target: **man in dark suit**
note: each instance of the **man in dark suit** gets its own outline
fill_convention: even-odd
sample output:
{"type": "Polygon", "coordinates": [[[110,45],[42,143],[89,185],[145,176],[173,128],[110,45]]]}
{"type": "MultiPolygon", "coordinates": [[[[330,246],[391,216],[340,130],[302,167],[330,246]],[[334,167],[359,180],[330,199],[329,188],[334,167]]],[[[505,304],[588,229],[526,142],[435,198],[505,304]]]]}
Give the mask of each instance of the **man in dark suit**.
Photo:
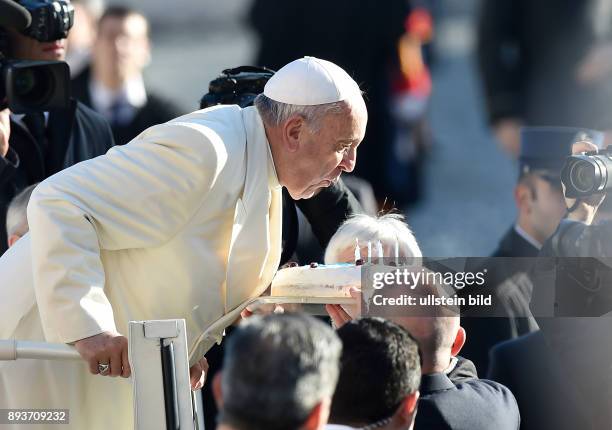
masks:
{"type": "Polygon", "coordinates": [[[407,430],[412,429],[416,413],[421,373],[418,344],[401,326],[379,318],[362,318],[344,324],[337,332],[342,344],[342,353],[340,361],[340,374],[331,405],[328,430],[344,430],[370,428],[381,428],[391,430],[407,430]]]}
{"type": "Polygon", "coordinates": [[[460,317],[439,306],[437,313],[427,317],[398,317],[392,319],[408,330],[419,344],[422,362],[422,373],[419,406],[415,424],[415,430],[438,429],[466,430],[491,429],[518,430],[520,421],[520,416],[516,401],[508,388],[496,382],[479,379],[471,362],[458,356],[465,342],[466,332],[460,325],[460,317]]]}
{"type": "MultiPolygon", "coordinates": [[[[421,357],[421,377],[419,405],[414,430],[444,429],[461,430],[497,429],[518,430],[520,422],[519,410],[513,395],[505,386],[493,381],[479,379],[472,362],[458,356],[465,342],[466,332],[461,326],[456,310],[442,306],[432,306],[424,309],[426,316],[394,316],[389,319],[406,329],[418,343],[421,357]]],[[[330,314],[336,326],[342,327],[353,318],[347,312],[334,312],[330,314]]],[[[433,285],[422,284],[417,286],[422,293],[439,297],[441,292],[433,285]]]]}
{"type": "Polygon", "coordinates": [[[517,214],[516,222],[506,233],[491,258],[481,261],[475,260],[470,271],[487,271],[485,288],[494,292],[495,307],[490,309],[495,318],[470,318],[475,315],[481,316],[482,307],[473,314],[466,312],[471,317],[463,319],[464,328],[472,335],[463,351],[464,355],[475,362],[480,372],[486,374],[488,367],[488,352],[494,344],[537,330],[537,324],[531,314],[529,305],[532,287],[528,273],[543,244],[553,233],[566,210],[561,187],[560,174],[566,159],[571,153],[572,143],[583,138],[590,140],[598,146],[603,145],[603,134],[594,130],[560,127],[524,127],[521,132],[521,150],[519,160],[519,177],[514,192],[517,214]]]}
{"type": "Polygon", "coordinates": [[[116,144],[126,144],[143,131],[153,125],[166,122],[181,115],[179,110],[171,103],[145,88],[142,72],[150,60],[150,50],[148,32],[148,22],[144,16],[124,6],[110,6],[102,15],[98,23],[98,29],[92,52],[91,66],[84,69],[73,81],[72,90],[75,97],[105,117],[111,125],[116,144]]]}
{"type": "MultiPolygon", "coordinates": [[[[11,114],[7,111],[3,111],[2,116],[6,121],[6,128],[9,132],[8,146],[0,154],[0,225],[4,226],[7,206],[14,196],[29,185],[36,183],[61,170],[78,162],[104,154],[113,144],[113,138],[108,124],[102,117],[75,100],[71,100],[69,107],[24,115],[11,114]]],[[[24,60],[37,60],[48,61],[63,60],[65,55],[65,38],[52,41],[41,42],[28,35],[9,29],[0,28],[0,47],[5,46],[5,55],[9,58],[24,60]]],[[[0,255],[7,249],[6,229],[0,228],[0,255]]]]}
{"type": "Polygon", "coordinates": [[[577,395],[576,390],[568,380],[567,371],[562,365],[557,354],[553,351],[544,335],[540,330],[515,339],[507,341],[495,346],[491,351],[491,364],[488,377],[507,386],[515,394],[521,415],[521,430],[538,430],[543,429],[570,430],[591,428],[589,419],[580,408],[585,399],[577,395]]]}

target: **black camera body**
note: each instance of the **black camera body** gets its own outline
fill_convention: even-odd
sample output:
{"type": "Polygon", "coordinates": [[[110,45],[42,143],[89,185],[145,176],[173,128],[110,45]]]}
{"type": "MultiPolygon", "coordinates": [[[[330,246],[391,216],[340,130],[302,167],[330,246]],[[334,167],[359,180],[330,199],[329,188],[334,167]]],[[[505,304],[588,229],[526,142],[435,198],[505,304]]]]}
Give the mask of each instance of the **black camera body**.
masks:
{"type": "Polygon", "coordinates": [[[586,152],[581,154],[568,157],[561,173],[561,180],[565,187],[565,196],[569,198],[576,198],[587,197],[594,194],[602,194],[612,191],[612,148],[608,147],[603,150],[598,152],[586,152]]]}
{"type": "Polygon", "coordinates": [[[275,72],[273,70],[261,67],[249,66],[241,66],[236,68],[223,70],[221,75],[209,83],[209,92],[202,97],[200,101],[200,110],[212,106],[226,104],[236,104],[243,108],[252,105],[255,98],[262,93],[265,85],[275,72]]]}
{"type": "MultiPolygon", "coordinates": [[[[0,109],[8,108],[15,113],[24,113],[68,107],[70,102],[70,78],[69,67],[65,62],[57,61],[37,61],[15,60],[8,59],[4,53],[0,52],[0,109]]],[[[41,42],[48,42],[65,38],[74,21],[74,9],[68,0],[20,0],[16,2],[8,1],[0,2],[0,14],[22,19],[13,19],[9,21],[1,21],[5,27],[12,27],[20,31],[25,35],[41,42]]],[[[0,31],[0,36],[6,39],[7,35],[0,31]]],[[[7,40],[2,44],[10,50],[10,46],[6,45],[7,40]]]]}
{"type": "Polygon", "coordinates": [[[7,61],[0,58],[0,109],[8,108],[14,113],[27,113],[68,107],[70,100],[70,72],[67,63],[59,61],[7,61]]]}
{"type": "Polygon", "coordinates": [[[21,32],[25,35],[41,42],[48,42],[66,38],[70,29],[74,23],[74,9],[70,2],[66,0],[18,0],[18,3],[30,13],[31,17],[31,25],[21,32]]]}

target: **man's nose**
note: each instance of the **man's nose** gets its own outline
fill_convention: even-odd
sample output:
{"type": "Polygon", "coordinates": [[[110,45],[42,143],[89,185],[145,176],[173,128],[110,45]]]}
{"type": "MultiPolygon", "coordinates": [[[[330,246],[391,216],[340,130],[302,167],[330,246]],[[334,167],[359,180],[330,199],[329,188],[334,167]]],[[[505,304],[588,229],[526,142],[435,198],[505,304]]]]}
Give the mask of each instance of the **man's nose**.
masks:
{"type": "Polygon", "coordinates": [[[349,173],[353,171],[356,163],[356,148],[351,148],[346,154],[343,158],[339,166],[340,167],[342,171],[349,173]]]}

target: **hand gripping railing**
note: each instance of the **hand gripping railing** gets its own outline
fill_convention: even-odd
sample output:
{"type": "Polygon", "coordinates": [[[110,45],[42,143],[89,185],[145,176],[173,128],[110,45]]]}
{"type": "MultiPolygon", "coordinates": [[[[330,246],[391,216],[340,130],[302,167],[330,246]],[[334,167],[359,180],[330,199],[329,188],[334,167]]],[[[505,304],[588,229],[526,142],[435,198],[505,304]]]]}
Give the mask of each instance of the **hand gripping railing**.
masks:
{"type": "MultiPolygon", "coordinates": [[[[129,350],[135,401],[135,429],[159,430],[178,429],[185,430],[203,428],[202,416],[198,414],[196,405],[201,404],[201,399],[195,401],[189,386],[189,374],[185,326],[184,320],[166,320],[162,321],[130,321],[129,326],[129,350]],[[159,356],[159,360],[151,359],[159,356]]],[[[81,357],[74,347],[64,344],[60,344],[10,339],[12,340],[0,340],[0,361],[27,359],[52,360],[80,360],[81,357]]],[[[277,297],[264,296],[251,299],[246,301],[216,321],[199,337],[198,341],[214,337],[239,318],[241,311],[250,306],[277,304],[353,304],[353,298],[277,297]]]]}

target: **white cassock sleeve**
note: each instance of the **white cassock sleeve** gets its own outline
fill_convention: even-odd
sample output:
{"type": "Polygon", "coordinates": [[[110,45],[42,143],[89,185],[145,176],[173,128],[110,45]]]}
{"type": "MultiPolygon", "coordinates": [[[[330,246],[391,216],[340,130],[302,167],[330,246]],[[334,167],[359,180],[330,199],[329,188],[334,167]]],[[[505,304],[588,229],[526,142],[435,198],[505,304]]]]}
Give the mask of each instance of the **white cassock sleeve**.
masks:
{"type": "Polygon", "coordinates": [[[105,155],[77,164],[47,179],[35,189],[28,207],[28,217],[32,239],[32,253],[34,284],[43,327],[48,340],[69,343],[106,331],[115,331],[112,308],[104,292],[105,274],[100,255],[101,250],[117,250],[157,246],[172,238],[190,220],[215,182],[227,158],[227,152],[219,136],[209,129],[198,124],[173,122],[152,127],[125,146],[114,147],[105,155]]]}

